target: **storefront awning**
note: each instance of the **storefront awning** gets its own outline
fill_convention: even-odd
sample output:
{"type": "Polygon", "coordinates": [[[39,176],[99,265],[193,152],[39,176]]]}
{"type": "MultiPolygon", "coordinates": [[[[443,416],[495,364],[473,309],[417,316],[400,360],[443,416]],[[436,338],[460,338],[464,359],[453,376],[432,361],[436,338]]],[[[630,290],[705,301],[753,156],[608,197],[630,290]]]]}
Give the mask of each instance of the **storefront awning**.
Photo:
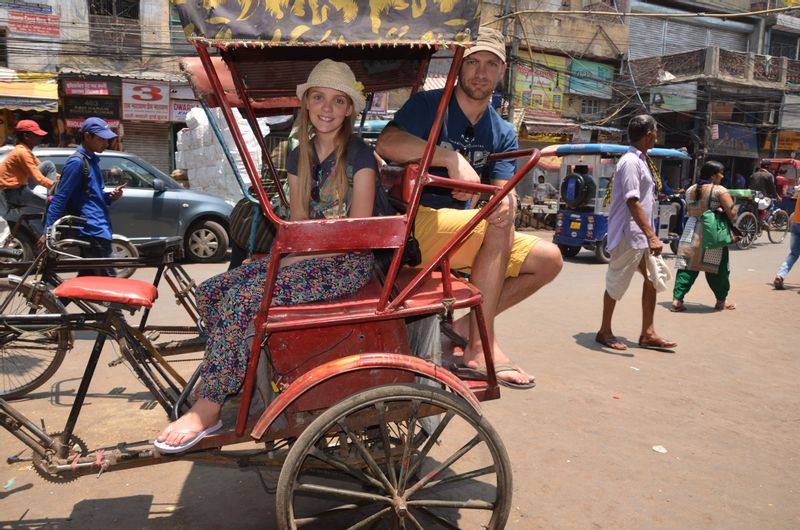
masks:
{"type": "Polygon", "coordinates": [[[30,110],[56,112],[58,108],[58,87],[56,81],[0,81],[0,108],[15,110],[30,110]]]}

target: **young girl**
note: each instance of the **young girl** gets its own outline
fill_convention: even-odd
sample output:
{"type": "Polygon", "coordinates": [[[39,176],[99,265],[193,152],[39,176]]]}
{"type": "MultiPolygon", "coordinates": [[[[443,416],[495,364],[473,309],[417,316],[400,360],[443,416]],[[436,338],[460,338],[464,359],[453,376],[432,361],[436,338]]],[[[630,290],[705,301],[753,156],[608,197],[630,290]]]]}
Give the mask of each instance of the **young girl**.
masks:
{"type": "MultiPolygon", "coordinates": [[[[290,220],[372,216],[378,169],[371,148],[352,134],[354,117],[366,106],[361,85],[347,65],[326,59],[315,66],[306,83],[297,86],[297,95],[301,103],[299,118],[300,139],[299,146],[289,154],[287,166],[290,195],[290,220]]],[[[262,299],[269,257],[213,277],[199,286],[197,296],[199,311],[208,332],[206,353],[201,372],[200,397],[188,412],[161,432],[154,443],[161,453],[175,453],[185,451],[222,426],[219,420],[221,407],[227,395],[236,393],[243,382],[250,351],[245,344],[247,326],[257,313],[262,299]]],[[[353,292],[365,285],[370,277],[373,261],[372,253],[368,251],[296,255],[285,256],[281,261],[273,293],[273,306],[289,305],[334,299],[353,292]]]]}

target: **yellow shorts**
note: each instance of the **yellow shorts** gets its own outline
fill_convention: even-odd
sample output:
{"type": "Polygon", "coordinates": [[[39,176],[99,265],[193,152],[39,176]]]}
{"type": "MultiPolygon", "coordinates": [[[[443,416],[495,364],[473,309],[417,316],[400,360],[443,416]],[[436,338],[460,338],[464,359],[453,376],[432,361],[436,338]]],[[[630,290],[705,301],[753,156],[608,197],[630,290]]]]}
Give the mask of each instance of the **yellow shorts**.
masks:
{"type": "MultiPolygon", "coordinates": [[[[478,210],[435,209],[420,206],[415,220],[414,231],[415,236],[419,243],[422,256],[422,267],[430,262],[436,255],[452,238],[460,228],[467,224],[476,214],[478,210]]],[[[452,269],[463,270],[469,272],[483,241],[487,222],[483,219],[467,237],[457,251],[451,255],[450,264],[452,269]]],[[[519,275],[522,264],[533,247],[540,239],[534,235],[516,232],[505,277],[515,277],[519,275]]]]}

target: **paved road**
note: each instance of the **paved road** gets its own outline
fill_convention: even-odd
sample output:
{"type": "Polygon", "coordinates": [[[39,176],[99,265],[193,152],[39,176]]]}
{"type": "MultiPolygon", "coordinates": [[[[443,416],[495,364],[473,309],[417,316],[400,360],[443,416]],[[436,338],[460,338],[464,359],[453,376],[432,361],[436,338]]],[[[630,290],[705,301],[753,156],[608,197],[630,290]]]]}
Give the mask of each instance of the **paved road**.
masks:
{"type": "MultiPolygon", "coordinates": [[[[752,250],[732,252],[732,299],[739,303],[736,311],[713,312],[713,296],[701,278],[687,299],[688,313],[668,313],[669,293],[660,294],[656,317],[658,331],[680,343],[675,353],[660,353],[635,347],[639,326],[638,284],[618,306],[614,330],[633,347],[622,354],[601,349],[592,340],[599,323],[605,266],[595,264],[587,251],[567,263],[558,280],[499,319],[498,329],[503,345],[519,363],[537,375],[538,387],[532,391],[505,391],[501,400],[484,404],[487,416],[502,436],[514,465],[514,505],[508,529],[650,528],[791,529],[800,527],[797,442],[800,438],[800,407],[797,314],[800,303],[800,272],[793,272],[785,292],[772,291],[770,282],[789,245],[770,245],[764,237],[752,250]],[[666,453],[655,452],[652,446],[664,446],[666,453]]],[[[44,482],[23,464],[0,466],[0,528],[132,529],[137,528],[272,528],[274,497],[263,485],[257,471],[178,463],[87,477],[63,486],[44,482]]],[[[101,366],[78,429],[83,438],[97,443],[152,438],[164,419],[126,368],[101,366]]],[[[52,381],[53,385],[17,404],[34,418],[46,417],[53,428],[65,415],[90,343],[84,339],[52,381]]],[[[16,453],[20,444],[3,431],[0,436],[3,457],[16,453]]],[[[189,267],[196,279],[214,275],[223,265],[189,267]]],[[[155,318],[174,319],[181,315],[170,303],[164,303],[155,318]]],[[[274,482],[275,476],[262,471],[265,484],[274,482]]]]}

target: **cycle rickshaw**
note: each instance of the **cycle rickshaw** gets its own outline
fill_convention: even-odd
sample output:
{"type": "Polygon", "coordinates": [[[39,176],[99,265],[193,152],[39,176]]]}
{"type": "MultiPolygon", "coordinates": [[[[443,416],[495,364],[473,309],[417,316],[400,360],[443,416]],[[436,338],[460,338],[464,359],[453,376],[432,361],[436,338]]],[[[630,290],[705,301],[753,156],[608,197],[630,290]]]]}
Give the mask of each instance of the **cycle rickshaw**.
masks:
{"type": "MultiPolygon", "coordinates": [[[[106,335],[121,331],[122,310],[149,307],[155,296],[153,288],[131,279],[67,280],[56,289],[56,296],[105,301],[110,307],[91,324],[99,334],[64,429],[50,434],[0,399],[0,424],[33,451],[33,466],[42,477],[58,481],[84,474],[169,462],[181,459],[241,465],[257,463],[280,466],[276,497],[279,528],[295,528],[306,524],[340,528],[503,528],[510,512],[512,487],[511,464],[502,442],[481,411],[480,401],[500,398],[478,289],[451,274],[448,255],[539,161],[538,150],[492,155],[498,158],[528,157],[511,180],[502,188],[432,176],[428,170],[465,48],[477,34],[481,3],[459,0],[453,3],[381,7],[376,4],[316,4],[261,8],[257,4],[223,3],[176,3],[185,30],[198,53],[203,75],[193,79],[204,103],[222,109],[264,214],[277,228],[261,310],[254,321],[249,364],[240,395],[227,401],[222,413],[225,428],[203,439],[190,452],[164,456],[145,443],[117,443],[91,451],[73,432],[106,335]],[[433,52],[440,46],[451,47],[454,54],[444,93],[423,158],[387,180],[406,207],[403,215],[289,222],[276,217],[231,109],[237,106],[255,131],[257,116],[296,108],[295,88],[322,57],[347,62],[369,93],[401,87],[421,88],[433,52]],[[271,307],[272,284],[280,255],[292,252],[325,252],[351,249],[388,249],[392,257],[386,273],[349,298],[327,303],[271,307]],[[401,261],[424,185],[462,189],[491,196],[473,220],[462,228],[432,261],[418,269],[401,268],[401,261]],[[455,309],[472,310],[479,325],[488,372],[486,380],[462,380],[442,366],[436,351],[440,318],[451,319],[455,309]],[[226,446],[252,440],[264,447],[245,456],[226,450],[226,446]],[[216,48],[220,57],[212,57],[208,48],[216,48]]],[[[183,382],[164,359],[152,359],[133,340],[121,353],[163,408],[174,418],[187,408],[196,375],[183,382]]],[[[45,330],[81,324],[71,315],[0,316],[0,333],[13,329],[45,330]]],[[[267,171],[277,180],[275,168],[267,155],[267,171]]],[[[276,186],[277,195],[285,202],[280,186],[276,186]]]]}
{"type": "Polygon", "coordinates": [[[774,199],[764,198],[761,193],[748,190],[729,190],[736,206],[736,217],[734,224],[742,234],[742,237],[736,240],[736,247],[743,250],[751,247],[754,242],[766,231],[770,242],[776,244],[783,242],[789,230],[790,224],[789,214],[778,206],[778,201],[774,199]]]}

